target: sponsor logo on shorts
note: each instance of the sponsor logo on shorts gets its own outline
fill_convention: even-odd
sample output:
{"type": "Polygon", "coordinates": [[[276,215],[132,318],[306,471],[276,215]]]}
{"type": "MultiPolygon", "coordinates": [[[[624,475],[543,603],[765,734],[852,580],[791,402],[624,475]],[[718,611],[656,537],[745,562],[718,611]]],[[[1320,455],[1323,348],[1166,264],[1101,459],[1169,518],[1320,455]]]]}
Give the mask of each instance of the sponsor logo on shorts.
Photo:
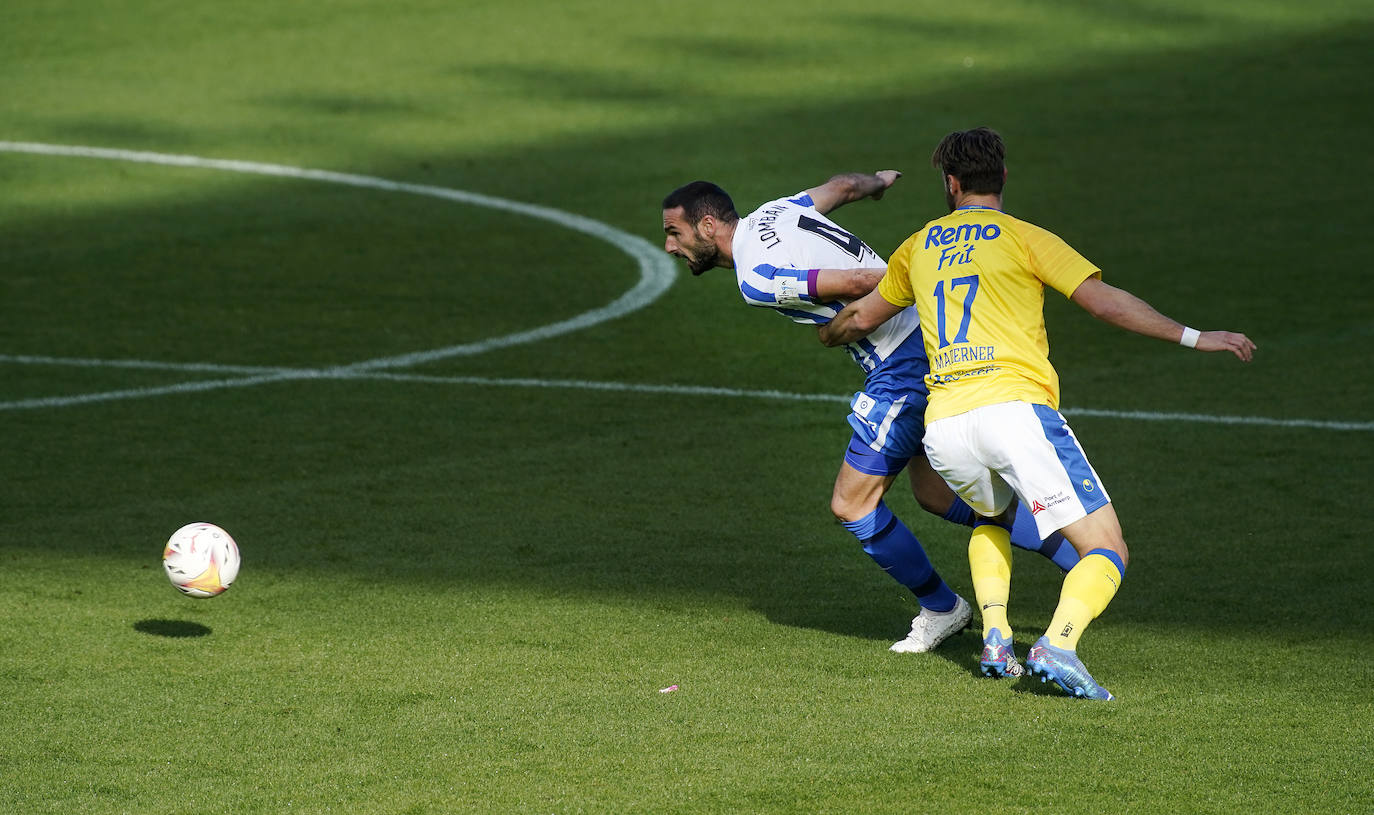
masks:
{"type": "Polygon", "coordinates": [[[1041,512],[1045,510],[1045,506],[1041,504],[1038,500],[1032,501],[1031,509],[1032,515],[1037,515],[1041,512]]]}
{"type": "Polygon", "coordinates": [[[1034,508],[1038,507],[1042,510],[1051,508],[1073,500],[1074,497],[1062,491],[1046,497],[1042,501],[1038,500],[1033,502],[1032,507],[1033,515],[1038,511],[1034,508]]]}

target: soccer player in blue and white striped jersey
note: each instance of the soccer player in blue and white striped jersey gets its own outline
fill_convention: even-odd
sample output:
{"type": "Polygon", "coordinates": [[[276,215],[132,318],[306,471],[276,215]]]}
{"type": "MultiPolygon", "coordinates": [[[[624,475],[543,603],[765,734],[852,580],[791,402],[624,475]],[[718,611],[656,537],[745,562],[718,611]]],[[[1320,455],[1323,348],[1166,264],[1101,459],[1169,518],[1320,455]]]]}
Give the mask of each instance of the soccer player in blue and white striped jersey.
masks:
{"type": "MultiPolygon", "coordinates": [[[[844,346],[865,374],[865,389],[855,394],[848,419],[854,432],[837,476],[831,503],[832,513],[857,537],[872,560],[915,594],[922,607],[907,637],[891,646],[897,652],[926,652],[969,624],[972,609],[941,579],[912,531],[886,507],[883,497],[901,471],[907,469],[914,496],[924,509],[953,522],[971,526],[975,514],[928,465],[922,447],[928,366],[916,311],[911,309],[844,346]]],[[[820,328],[837,315],[846,304],[871,292],[883,276],[887,263],[864,242],[826,217],[838,207],[867,198],[879,199],[901,174],[887,169],[873,174],[841,174],[816,187],[771,201],[740,219],[728,194],[715,184],[699,180],[676,190],[663,200],[665,251],[686,261],[694,276],[716,267],[735,268],[739,290],[747,304],[773,309],[797,323],[820,328]]],[[[1058,534],[1042,542],[1029,511],[1015,525],[1011,539],[1016,546],[1040,552],[1067,571],[1077,562],[1078,554],[1058,534]]]]}

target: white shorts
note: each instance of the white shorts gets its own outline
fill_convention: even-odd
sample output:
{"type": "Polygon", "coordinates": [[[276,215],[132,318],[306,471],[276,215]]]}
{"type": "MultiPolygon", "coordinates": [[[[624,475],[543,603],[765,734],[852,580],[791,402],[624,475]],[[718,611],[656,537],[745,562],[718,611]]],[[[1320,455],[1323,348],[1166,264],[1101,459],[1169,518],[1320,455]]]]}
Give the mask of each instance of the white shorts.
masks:
{"type": "Polygon", "coordinates": [[[1020,402],[1009,402],[981,407],[928,424],[923,441],[930,464],[975,511],[987,518],[1003,513],[1015,495],[1032,512],[1042,539],[1109,503],[1110,499],[1063,416],[1047,406],[1020,402]]]}

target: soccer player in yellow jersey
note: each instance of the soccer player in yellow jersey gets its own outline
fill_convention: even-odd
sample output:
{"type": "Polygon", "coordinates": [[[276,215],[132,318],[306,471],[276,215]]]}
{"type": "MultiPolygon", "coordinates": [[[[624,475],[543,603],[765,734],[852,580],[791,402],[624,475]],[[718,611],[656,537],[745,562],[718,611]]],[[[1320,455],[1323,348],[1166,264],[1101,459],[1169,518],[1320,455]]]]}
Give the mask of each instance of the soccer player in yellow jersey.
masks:
{"type": "Polygon", "coordinates": [[[1060,530],[1083,558],[1067,573],[1050,627],[1028,652],[1028,669],[1077,697],[1110,701],[1112,695],[1095,681],[1077,656],[1077,643],[1087,625],[1106,608],[1124,577],[1129,553],[1108,495],[1058,408],[1060,383],[1049,361],[1043,310],[1045,286],[1056,290],[1099,319],[1137,333],[1204,351],[1229,351],[1249,362],[1256,347],[1244,334],[1191,329],[1163,315],[1132,294],[1102,282],[1100,270],[1052,233],[1003,213],[1004,143],[994,130],[979,128],[948,134],[937,147],[931,161],[942,173],[950,214],[929,222],[895,250],[877,290],[849,305],[820,332],[827,346],[852,341],[910,305],[917,306],[930,365],[925,447],[930,464],[981,517],[968,544],[972,577],[983,620],[982,672],[990,676],[1013,675],[1012,631],[1006,613],[1011,567],[1007,523],[1019,500],[1030,507],[1042,537],[1060,530]]]}

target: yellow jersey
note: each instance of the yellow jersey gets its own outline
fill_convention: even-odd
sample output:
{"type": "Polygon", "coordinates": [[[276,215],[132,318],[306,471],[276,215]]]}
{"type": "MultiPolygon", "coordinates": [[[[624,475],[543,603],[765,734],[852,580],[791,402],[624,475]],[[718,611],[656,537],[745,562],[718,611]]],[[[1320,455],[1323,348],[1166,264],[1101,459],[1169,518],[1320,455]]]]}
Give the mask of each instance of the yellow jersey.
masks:
{"type": "Polygon", "coordinates": [[[916,304],[929,363],[927,423],[979,407],[1009,401],[1023,401],[1059,409],[1059,379],[1048,358],[1049,349],[1043,314],[1044,290],[1047,285],[1068,297],[1087,278],[1100,275],[1100,270],[1053,233],[990,207],[962,207],[925,225],[894,251],[878,290],[883,299],[899,307],[916,304]]]}

